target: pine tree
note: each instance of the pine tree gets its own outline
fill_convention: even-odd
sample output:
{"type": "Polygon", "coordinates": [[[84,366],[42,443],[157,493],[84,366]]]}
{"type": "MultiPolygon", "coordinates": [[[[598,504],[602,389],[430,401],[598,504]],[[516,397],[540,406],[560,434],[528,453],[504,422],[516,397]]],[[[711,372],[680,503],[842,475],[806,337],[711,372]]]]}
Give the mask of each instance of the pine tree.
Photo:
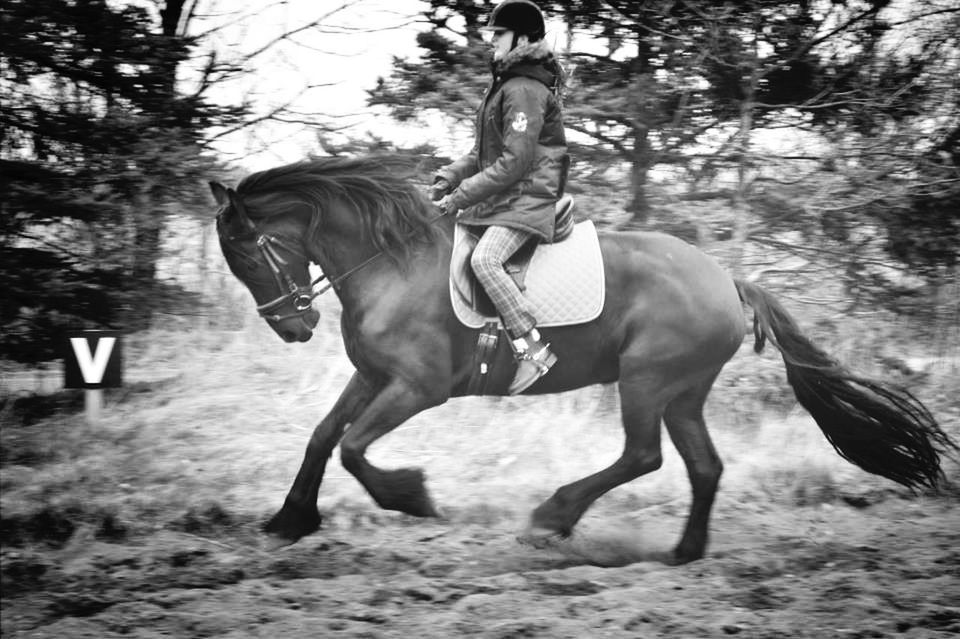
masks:
{"type": "Polygon", "coordinates": [[[188,59],[193,42],[175,32],[184,2],[167,2],[159,17],[138,6],[119,6],[100,0],[8,0],[0,9],[4,35],[0,48],[3,60],[0,153],[0,277],[4,282],[0,314],[0,355],[23,361],[40,361],[57,356],[56,340],[63,329],[101,327],[140,329],[149,319],[150,312],[179,291],[156,281],[156,270],[163,225],[171,213],[193,203],[205,202],[200,178],[213,164],[202,152],[202,131],[211,124],[234,120],[240,112],[210,106],[201,97],[179,95],[175,84],[177,68],[188,59]]]}

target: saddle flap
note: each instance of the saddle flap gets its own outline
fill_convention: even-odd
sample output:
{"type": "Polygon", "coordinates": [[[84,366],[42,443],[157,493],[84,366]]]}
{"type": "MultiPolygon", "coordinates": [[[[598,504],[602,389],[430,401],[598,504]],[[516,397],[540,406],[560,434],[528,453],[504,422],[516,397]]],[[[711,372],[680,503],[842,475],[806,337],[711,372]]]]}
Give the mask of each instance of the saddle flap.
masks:
{"type": "MultiPolygon", "coordinates": [[[[470,264],[470,258],[481,237],[475,232],[475,228],[457,224],[457,229],[462,235],[455,235],[455,241],[451,263],[451,288],[458,292],[465,302],[480,314],[487,317],[496,316],[495,307],[476,278],[470,264]]],[[[521,291],[525,290],[525,277],[528,267],[538,243],[530,241],[513,255],[505,265],[505,269],[521,291]]]]}
{"type": "Polygon", "coordinates": [[[450,279],[451,295],[470,307],[474,307],[476,291],[475,281],[470,264],[470,258],[479,240],[478,235],[471,230],[471,228],[458,223],[455,228],[454,242],[452,251],[450,269],[450,279]]]}

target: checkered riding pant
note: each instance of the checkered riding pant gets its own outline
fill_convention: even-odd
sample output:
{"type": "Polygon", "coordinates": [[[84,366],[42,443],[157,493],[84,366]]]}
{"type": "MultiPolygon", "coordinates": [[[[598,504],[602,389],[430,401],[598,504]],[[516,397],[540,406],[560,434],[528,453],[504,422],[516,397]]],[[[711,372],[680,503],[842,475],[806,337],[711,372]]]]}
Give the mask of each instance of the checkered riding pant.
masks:
{"type": "Polygon", "coordinates": [[[474,273],[500,314],[506,329],[512,340],[524,336],[536,326],[536,320],[528,310],[527,302],[513,279],[505,270],[505,262],[533,237],[530,233],[522,230],[501,226],[491,226],[486,228],[471,256],[471,265],[474,273]]]}

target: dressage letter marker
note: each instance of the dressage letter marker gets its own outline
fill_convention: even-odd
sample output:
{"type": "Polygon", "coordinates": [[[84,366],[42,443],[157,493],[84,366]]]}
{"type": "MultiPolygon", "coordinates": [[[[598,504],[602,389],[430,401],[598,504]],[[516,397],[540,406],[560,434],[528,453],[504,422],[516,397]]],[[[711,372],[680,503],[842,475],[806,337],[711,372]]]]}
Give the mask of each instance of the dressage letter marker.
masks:
{"type": "Polygon", "coordinates": [[[88,421],[95,422],[99,420],[102,407],[102,388],[122,386],[121,352],[119,334],[115,331],[83,331],[70,333],[67,337],[68,345],[64,352],[65,372],[65,388],[83,388],[85,392],[86,417],[88,421]]]}
{"type": "Polygon", "coordinates": [[[106,371],[106,367],[116,341],[116,337],[103,337],[98,343],[95,357],[91,355],[88,341],[81,337],[71,337],[70,342],[82,375],[84,382],[88,384],[100,384],[106,371]]]}

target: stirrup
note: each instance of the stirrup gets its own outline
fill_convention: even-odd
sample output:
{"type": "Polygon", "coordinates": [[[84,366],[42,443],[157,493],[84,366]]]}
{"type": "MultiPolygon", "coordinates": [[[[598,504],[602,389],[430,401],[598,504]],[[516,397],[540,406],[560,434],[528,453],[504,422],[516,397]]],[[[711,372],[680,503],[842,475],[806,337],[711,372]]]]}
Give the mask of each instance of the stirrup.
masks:
{"type": "Polygon", "coordinates": [[[557,361],[557,356],[550,349],[548,344],[544,344],[537,340],[532,340],[532,344],[528,343],[528,349],[516,353],[518,365],[515,375],[508,389],[508,395],[514,395],[521,393],[546,374],[557,361]]]}

